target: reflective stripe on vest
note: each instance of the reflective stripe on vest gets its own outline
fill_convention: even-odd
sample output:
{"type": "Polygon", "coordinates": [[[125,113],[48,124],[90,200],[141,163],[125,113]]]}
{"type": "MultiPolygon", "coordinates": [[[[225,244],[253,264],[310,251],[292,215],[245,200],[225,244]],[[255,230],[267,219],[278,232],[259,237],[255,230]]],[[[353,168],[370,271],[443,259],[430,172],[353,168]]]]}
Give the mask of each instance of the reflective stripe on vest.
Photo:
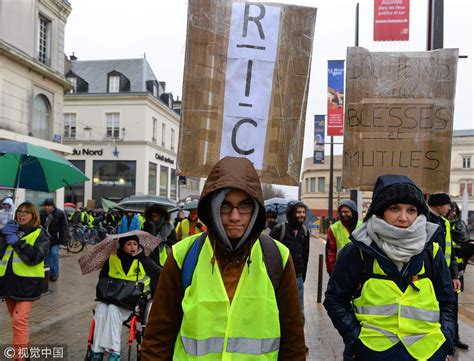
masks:
{"type": "MultiPolygon", "coordinates": [[[[23,261],[18,254],[11,245],[8,245],[2,258],[0,262],[0,277],[3,277],[5,275],[9,259],[12,258],[12,267],[13,273],[17,276],[23,277],[44,278],[44,260],[35,265],[29,265],[23,262],[23,261]]],[[[27,244],[33,247],[41,232],[40,227],[34,231],[28,234],[21,238],[27,244]]]]}
{"type": "Polygon", "coordinates": [[[120,258],[116,255],[111,255],[109,258],[109,271],[108,276],[112,278],[122,279],[127,281],[136,282],[144,282],[145,286],[149,285],[150,281],[149,275],[147,276],[143,266],[137,259],[133,260],[133,261],[127,274],[124,272],[120,258]],[[136,276],[138,272],[138,277],[136,276]]]}
{"type": "Polygon", "coordinates": [[[450,222],[444,217],[440,217],[444,220],[445,224],[445,230],[446,234],[445,241],[445,247],[444,254],[445,252],[445,257],[448,267],[449,267],[451,262],[452,244],[451,229],[450,222]]]}
{"type": "MultiPolygon", "coordinates": [[[[231,304],[230,304],[218,265],[213,268],[210,262],[213,253],[211,244],[208,237],[200,252],[191,284],[186,290],[182,301],[183,319],[178,337],[174,349],[174,360],[231,360],[235,361],[270,360],[277,360],[280,342],[280,327],[278,307],[274,290],[263,261],[262,249],[259,242],[255,242],[252,248],[250,256],[251,263],[245,264],[231,304]]],[[[187,238],[173,246],[173,255],[179,268],[182,268],[187,252],[199,235],[195,235],[187,238]]],[[[277,241],[275,241],[281,253],[284,267],[288,259],[289,253],[287,248],[277,241]]]]}
{"type": "MultiPolygon", "coordinates": [[[[330,226],[336,240],[337,254],[338,255],[339,253],[346,244],[350,242],[349,235],[350,237],[350,235],[347,229],[342,223],[341,221],[337,221],[337,222],[330,226]]],[[[357,228],[358,228],[362,225],[362,221],[358,220],[356,227],[357,228]]]]}
{"type": "MultiPolygon", "coordinates": [[[[369,278],[364,284],[360,296],[353,302],[356,316],[362,327],[359,338],[364,345],[370,349],[379,352],[389,349],[396,343],[401,341],[411,356],[417,359],[429,359],[445,341],[445,337],[441,331],[439,306],[432,282],[429,278],[420,278],[412,282],[420,290],[417,292],[409,285],[403,293],[392,280],[376,278],[369,278]]],[[[386,275],[374,258],[373,275],[386,275]]],[[[440,247],[436,242],[433,246],[433,258],[440,247]]],[[[424,265],[418,274],[422,276],[425,272],[424,265]]]]}

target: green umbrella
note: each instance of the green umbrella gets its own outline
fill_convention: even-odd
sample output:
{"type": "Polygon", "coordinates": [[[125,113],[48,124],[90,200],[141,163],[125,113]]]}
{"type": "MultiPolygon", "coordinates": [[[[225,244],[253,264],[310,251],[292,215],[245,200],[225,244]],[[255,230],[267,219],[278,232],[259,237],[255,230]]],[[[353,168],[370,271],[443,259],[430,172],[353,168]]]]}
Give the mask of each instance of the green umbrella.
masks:
{"type": "Polygon", "coordinates": [[[45,192],[52,192],[58,189],[89,180],[84,174],[70,162],[52,151],[46,148],[26,143],[9,140],[0,140],[0,186],[19,188],[45,192]]]}
{"type": "Polygon", "coordinates": [[[112,201],[105,198],[101,198],[101,201],[103,209],[107,212],[108,210],[116,207],[117,205],[117,203],[112,201]]]}

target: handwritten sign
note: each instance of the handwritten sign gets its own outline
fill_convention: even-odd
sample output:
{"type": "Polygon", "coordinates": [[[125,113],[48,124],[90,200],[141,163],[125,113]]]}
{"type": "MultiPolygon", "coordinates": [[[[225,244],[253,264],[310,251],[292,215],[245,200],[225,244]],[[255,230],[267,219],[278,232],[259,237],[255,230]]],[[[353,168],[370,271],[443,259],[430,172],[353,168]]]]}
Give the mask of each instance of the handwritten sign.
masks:
{"type": "Polygon", "coordinates": [[[261,182],[279,184],[296,185],[300,175],[305,123],[305,118],[316,9],[272,3],[264,3],[218,0],[190,0],[188,10],[188,24],[183,92],[182,117],[178,155],[178,170],[180,175],[206,177],[213,166],[218,160],[228,155],[246,157],[252,161],[260,176],[261,182]]]}
{"type": "Polygon", "coordinates": [[[362,48],[349,48],[347,59],[347,91],[345,119],[342,187],[372,190],[378,175],[392,173],[406,175],[413,179],[425,192],[449,191],[449,183],[455,87],[458,53],[457,49],[444,49],[428,52],[394,53],[372,53],[362,48]]]}

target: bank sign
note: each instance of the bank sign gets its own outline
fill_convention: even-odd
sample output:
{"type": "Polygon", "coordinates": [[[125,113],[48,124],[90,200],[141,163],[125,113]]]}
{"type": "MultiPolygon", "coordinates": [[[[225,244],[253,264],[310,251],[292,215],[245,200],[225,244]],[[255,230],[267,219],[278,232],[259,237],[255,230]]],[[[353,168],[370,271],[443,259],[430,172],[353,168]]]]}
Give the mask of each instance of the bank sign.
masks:
{"type": "Polygon", "coordinates": [[[72,155],[75,156],[85,156],[83,155],[90,156],[103,156],[103,150],[102,148],[97,150],[95,150],[87,148],[78,149],[74,148],[73,151],[72,155]]]}
{"type": "Polygon", "coordinates": [[[182,121],[178,167],[182,175],[205,177],[216,162],[226,156],[245,157],[252,161],[263,182],[295,185],[300,173],[307,97],[316,9],[279,4],[234,2],[230,1],[204,1],[190,0],[189,6],[182,121]]]}

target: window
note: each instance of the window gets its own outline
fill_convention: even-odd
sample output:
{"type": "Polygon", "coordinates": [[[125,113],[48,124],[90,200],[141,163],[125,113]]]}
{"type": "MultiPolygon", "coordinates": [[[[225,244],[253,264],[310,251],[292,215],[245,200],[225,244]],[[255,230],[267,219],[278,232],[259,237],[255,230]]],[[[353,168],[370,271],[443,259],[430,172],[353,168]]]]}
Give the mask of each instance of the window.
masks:
{"type": "Polygon", "coordinates": [[[152,195],[156,195],[156,191],[157,173],[157,164],[149,162],[149,177],[148,194],[152,195]]]}
{"type": "Polygon", "coordinates": [[[336,192],[341,192],[342,190],[342,177],[336,177],[336,192]]]}
{"type": "Polygon", "coordinates": [[[175,129],[171,129],[171,144],[170,148],[172,152],[173,151],[175,150],[175,144],[174,146],[175,140],[174,142],[175,136],[175,129]]]}
{"type": "MultiPolygon", "coordinates": [[[[71,186],[64,187],[64,202],[71,202],[76,204],[80,201],[84,205],[84,182],[80,183],[77,183],[71,186]]],[[[85,160],[69,160],[70,162],[85,174],[85,160]]]]}
{"type": "Polygon", "coordinates": [[[51,22],[40,14],[39,19],[38,42],[38,60],[42,63],[50,66],[50,40],[51,22]]]}
{"type": "Polygon", "coordinates": [[[461,183],[460,184],[460,196],[463,197],[465,188],[467,190],[468,196],[472,196],[473,195],[472,188],[472,182],[463,182],[461,183]]]}
{"type": "Polygon", "coordinates": [[[156,84],[153,84],[153,95],[156,97],[158,97],[158,88],[156,84]]]}
{"type": "Polygon", "coordinates": [[[39,138],[49,140],[50,114],[51,112],[48,99],[43,95],[38,95],[34,98],[33,107],[33,114],[31,130],[31,136],[39,138]]]}
{"type": "Polygon", "coordinates": [[[111,93],[118,93],[120,89],[120,77],[118,76],[109,76],[109,84],[108,91],[111,93]]]}
{"type": "Polygon", "coordinates": [[[305,178],[305,192],[308,193],[309,191],[309,178],[305,178]]]}
{"type": "Polygon", "coordinates": [[[325,192],[325,177],[318,177],[318,192],[325,192]]]}
{"type": "Polygon", "coordinates": [[[471,157],[469,156],[463,156],[463,168],[471,168],[471,157]]]}
{"type": "Polygon", "coordinates": [[[136,161],[98,161],[94,160],[92,164],[93,171],[92,182],[92,198],[97,200],[96,206],[100,206],[101,198],[103,197],[116,202],[128,196],[136,194],[136,161]]]}
{"type": "Polygon", "coordinates": [[[160,196],[164,196],[167,197],[168,195],[168,168],[164,166],[160,166],[160,196]]]}
{"type": "Polygon", "coordinates": [[[157,119],[153,117],[153,124],[152,137],[152,141],[156,142],[157,138],[157,119]]]}
{"type": "Polygon", "coordinates": [[[119,120],[119,113],[108,113],[106,114],[107,122],[107,132],[106,136],[110,138],[118,139],[120,136],[120,132],[119,125],[120,127],[119,120]]]}
{"type": "Polygon", "coordinates": [[[170,190],[170,195],[171,199],[176,200],[177,193],[177,180],[176,171],[175,169],[171,169],[171,173],[170,190]]]}
{"type": "Polygon", "coordinates": [[[161,145],[163,147],[165,147],[166,127],[165,123],[162,123],[162,128],[161,145]]]}
{"type": "Polygon", "coordinates": [[[76,93],[77,91],[77,78],[75,77],[68,77],[67,80],[72,83],[73,87],[69,92],[70,93],[76,93]]]}
{"type": "Polygon", "coordinates": [[[64,116],[64,137],[67,138],[76,138],[76,114],[74,113],[65,113],[64,116]]]}
{"type": "Polygon", "coordinates": [[[312,177],[311,179],[310,177],[310,192],[316,192],[316,178],[312,177]]]}

